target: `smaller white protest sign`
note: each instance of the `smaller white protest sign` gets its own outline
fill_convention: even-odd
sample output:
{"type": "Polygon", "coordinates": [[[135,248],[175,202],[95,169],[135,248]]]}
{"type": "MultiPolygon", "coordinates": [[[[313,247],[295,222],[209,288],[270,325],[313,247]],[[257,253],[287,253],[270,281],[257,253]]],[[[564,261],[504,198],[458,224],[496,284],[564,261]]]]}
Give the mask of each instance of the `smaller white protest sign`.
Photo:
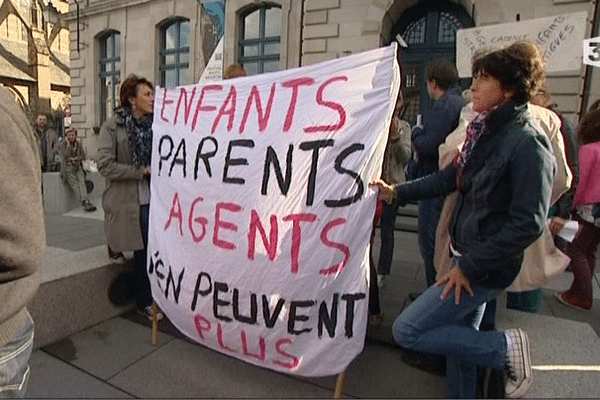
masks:
{"type": "Polygon", "coordinates": [[[501,24],[467,29],[461,29],[457,31],[457,67],[460,77],[471,77],[471,59],[477,51],[488,48],[495,48],[505,46],[518,41],[531,41],[535,43],[541,48],[546,64],[546,72],[552,72],[576,70],[581,68],[582,54],[580,44],[585,36],[587,12],[582,12],[567,14],[512,23],[501,24]]]}
{"type": "Polygon", "coordinates": [[[583,63],[587,65],[595,66],[596,67],[600,67],[600,35],[599,37],[591,38],[583,41],[583,63]]]}
{"type": "Polygon", "coordinates": [[[222,80],[223,68],[223,36],[219,41],[213,53],[200,78],[199,83],[213,82],[222,80]]]}

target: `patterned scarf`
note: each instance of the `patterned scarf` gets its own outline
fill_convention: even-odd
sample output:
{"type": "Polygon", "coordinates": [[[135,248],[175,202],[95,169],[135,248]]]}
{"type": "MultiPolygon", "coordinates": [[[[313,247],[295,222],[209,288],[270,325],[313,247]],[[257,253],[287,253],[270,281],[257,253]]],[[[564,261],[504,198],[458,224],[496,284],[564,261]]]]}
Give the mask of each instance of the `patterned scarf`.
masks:
{"type": "Polygon", "coordinates": [[[130,109],[126,107],[122,107],[117,111],[125,123],[126,130],[128,134],[133,158],[134,165],[138,167],[143,166],[149,166],[151,162],[152,142],[152,129],[153,115],[151,114],[139,120],[136,120],[131,113],[130,109]]]}
{"type": "Polygon", "coordinates": [[[466,129],[466,138],[460,152],[453,161],[458,170],[457,177],[457,183],[459,187],[463,171],[466,164],[472,154],[473,149],[480,137],[486,133],[486,126],[485,121],[491,110],[479,114],[470,122],[466,129]]]}

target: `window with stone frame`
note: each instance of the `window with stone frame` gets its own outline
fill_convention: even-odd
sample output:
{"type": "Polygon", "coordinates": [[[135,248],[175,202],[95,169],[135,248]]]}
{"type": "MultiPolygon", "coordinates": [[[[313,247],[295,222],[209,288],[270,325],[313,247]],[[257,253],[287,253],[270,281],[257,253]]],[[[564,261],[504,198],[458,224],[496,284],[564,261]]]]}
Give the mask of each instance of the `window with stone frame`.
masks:
{"type": "Polygon", "coordinates": [[[190,27],[189,20],[181,19],[176,19],[169,22],[161,27],[160,32],[160,41],[159,60],[160,82],[160,87],[173,87],[190,83],[189,54],[190,50],[189,44],[190,38],[190,27]]]}
{"type": "Polygon", "coordinates": [[[268,72],[278,71],[280,67],[281,13],[281,7],[273,4],[271,5],[267,4],[259,8],[255,8],[241,15],[238,61],[244,68],[248,76],[268,72]]]}
{"type": "Polygon", "coordinates": [[[99,66],[99,84],[100,90],[99,107],[99,121],[100,125],[114,114],[114,111],[118,104],[119,93],[121,81],[120,74],[120,33],[116,31],[110,31],[99,38],[100,49],[99,66]]]}

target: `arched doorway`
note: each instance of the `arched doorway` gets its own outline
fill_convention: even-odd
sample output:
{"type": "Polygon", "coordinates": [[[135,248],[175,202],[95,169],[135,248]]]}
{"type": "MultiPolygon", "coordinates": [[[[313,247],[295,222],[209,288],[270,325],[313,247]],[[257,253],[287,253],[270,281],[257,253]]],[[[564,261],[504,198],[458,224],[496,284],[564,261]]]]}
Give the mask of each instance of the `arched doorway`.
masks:
{"type": "MultiPolygon", "coordinates": [[[[456,61],[456,31],[461,28],[474,27],[474,21],[461,5],[448,1],[426,0],[403,12],[399,19],[392,28],[390,37],[394,40],[398,33],[408,45],[407,49],[402,47],[400,54],[403,74],[402,90],[406,106],[403,117],[407,121],[412,125],[416,124],[419,113],[425,118],[432,106],[432,102],[429,98],[426,86],[426,70],[428,65],[438,59],[445,58],[456,61]]],[[[467,88],[471,82],[466,79],[461,81],[461,87],[467,88]]]]}
{"type": "Polygon", "coordinates": [[[11,93],[15,100],[19,105],[22,110],[27,114],[28,114],[29,110],[29,108],[26,100],[22,93],[17,90],[14,86],[10,85],[5,85],[5,86],[9,91],[11,93]]]}

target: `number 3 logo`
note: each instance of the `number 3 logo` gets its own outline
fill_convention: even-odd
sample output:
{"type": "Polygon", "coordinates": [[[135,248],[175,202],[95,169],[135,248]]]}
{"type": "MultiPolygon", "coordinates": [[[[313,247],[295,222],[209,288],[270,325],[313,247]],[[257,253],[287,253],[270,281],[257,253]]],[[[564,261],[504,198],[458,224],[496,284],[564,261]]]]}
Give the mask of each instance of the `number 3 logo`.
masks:
{"type": "Polygon", "coordinates": [[[600,67],[600,37],[594,37],[596,38],[591,38],[583,41],[583,63],[587,65],[591,65],[596,67],[600,67]]]}

